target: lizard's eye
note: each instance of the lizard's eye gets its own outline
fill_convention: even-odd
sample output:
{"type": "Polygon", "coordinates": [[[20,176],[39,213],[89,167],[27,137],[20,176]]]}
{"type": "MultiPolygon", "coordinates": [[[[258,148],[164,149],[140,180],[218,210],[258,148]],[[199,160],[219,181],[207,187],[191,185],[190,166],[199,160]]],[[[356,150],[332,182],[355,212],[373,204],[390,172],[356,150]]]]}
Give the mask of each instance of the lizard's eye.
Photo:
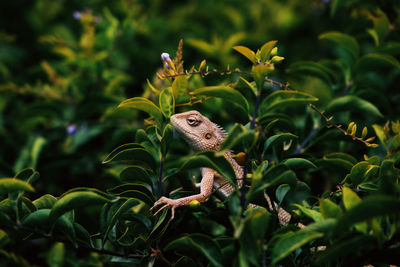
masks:
{"type": "Polygon", "coordinates": [[[187,123],[191,126],[197,126],[199,123],[199,121],[192,117],[190,117],[187,119],[187,123]]]}
{"type": "Polygon", "coordinates": [[[207,139],[211,139],[211,137],[212,137],[210,133],[206,133],[205,138],[207,139]]]}

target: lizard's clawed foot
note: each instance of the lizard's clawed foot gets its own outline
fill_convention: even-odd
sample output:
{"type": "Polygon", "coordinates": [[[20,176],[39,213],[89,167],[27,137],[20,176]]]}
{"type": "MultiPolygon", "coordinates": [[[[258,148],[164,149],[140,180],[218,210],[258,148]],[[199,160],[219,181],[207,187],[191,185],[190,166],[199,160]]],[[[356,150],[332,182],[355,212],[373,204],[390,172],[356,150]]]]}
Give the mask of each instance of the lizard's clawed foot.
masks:
{"type": "Polygon", "coordinates": [[[171,207],[171,216],[170,220],[172,220],[174,219],[175,209],[176,208],[180,206],[178,201],[176,200],[164,197],[161,197],[160,199],[155,202],[153,206],[150,210],[151,211],[157,207],[161,205],[162,205],[154,214],[155,217],[159,212],[168,207],[171,207]]]}

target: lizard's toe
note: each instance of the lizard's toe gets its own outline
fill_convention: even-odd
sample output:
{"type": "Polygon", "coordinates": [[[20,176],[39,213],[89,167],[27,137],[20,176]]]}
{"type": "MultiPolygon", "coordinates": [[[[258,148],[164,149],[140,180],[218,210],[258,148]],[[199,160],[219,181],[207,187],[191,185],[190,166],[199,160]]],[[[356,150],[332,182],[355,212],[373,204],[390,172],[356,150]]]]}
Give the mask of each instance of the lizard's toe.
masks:
{"type": "Polygon", "coordinates": [[[150,210],[152,211],[154,209],[159,206],[162,206],[154,213],[154,217],[155,216],[161,212],[163,210],[168,207],[171,207],[171,212],[172,212],[170,221],[171,220],[174,218],[175,212],[175,208],[179,207],[178,201],[164,197],[161,197],[160,199],[155,202],[153,206],[150,210]]]}

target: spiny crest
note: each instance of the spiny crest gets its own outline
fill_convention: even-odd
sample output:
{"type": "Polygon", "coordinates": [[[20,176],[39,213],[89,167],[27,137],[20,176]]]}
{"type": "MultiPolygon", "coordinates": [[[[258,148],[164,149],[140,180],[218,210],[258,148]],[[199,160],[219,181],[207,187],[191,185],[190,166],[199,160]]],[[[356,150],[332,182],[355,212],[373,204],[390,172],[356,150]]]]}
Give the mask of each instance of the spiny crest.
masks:
{"type": "Polygon", "coordinates": [[[227,135],[226,131],[220,126],[218,124],[212,123],[214,124],[217,131],[217,135],[223,140],[227,135]]]}

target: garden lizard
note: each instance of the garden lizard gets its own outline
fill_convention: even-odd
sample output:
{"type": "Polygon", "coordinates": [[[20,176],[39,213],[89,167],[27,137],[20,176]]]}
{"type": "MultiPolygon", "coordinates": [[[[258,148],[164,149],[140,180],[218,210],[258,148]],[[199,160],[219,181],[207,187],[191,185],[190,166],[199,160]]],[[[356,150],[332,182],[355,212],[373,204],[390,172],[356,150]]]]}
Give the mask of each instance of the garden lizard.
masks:
{"type": "MultiPolygon", "coordinates": [[[[198,111],[194,110],[173,115],[170,120],[175,130],[179,132],[192,149],[196,152],[210,150],[218,151],[222,143],[226,136],[226,134],[222,128],[199,113],[198,111]]],[[[174,217],[175,209],[181,206],[187,206],[191,201],[196,200],[202,203],[208,199],[215,187],[222,195],[227,196],[235,189],[229,184],[228,180],[212,169],[208,168],[201,168],[202,179],[200,185],[200,193],[190,196],[177,199],[171,199],[166,197],[162,197],[155,202],[151,210],[159,206],[162,206],[155,214],[168,207],[171,207],[171,221],[174,217]]],[[[233,159],[231,151],[227,151],[224,155],[228,161],[232,164],[236,176],[238,180],[238,186],[242,187],[243,168],[233,159]]],[[[290,221],[291,215],[280,207],[278,214],[280,223],[286,225],[290,221]]],[[[265,197],[269,205],[270,210],[273,209],[272,204],[277,209],[278,205],[270,200],[269,196],[265,193],[265,197]]]]}

